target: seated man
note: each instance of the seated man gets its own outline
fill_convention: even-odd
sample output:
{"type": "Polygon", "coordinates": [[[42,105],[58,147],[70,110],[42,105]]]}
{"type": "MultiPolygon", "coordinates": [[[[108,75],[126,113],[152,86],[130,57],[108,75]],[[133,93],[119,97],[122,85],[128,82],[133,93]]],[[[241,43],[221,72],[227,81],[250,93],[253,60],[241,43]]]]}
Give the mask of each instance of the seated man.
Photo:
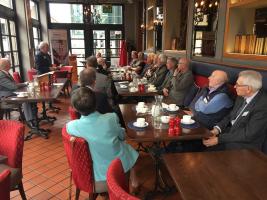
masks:
{"type": "Polygon", "coordinates": [[[93,163],[94,179],[96,183],[96,188],[95,188],[98,193],[107,192],[106,177],[107,170],[112,160],[116,158],[120,158],[125,172],[126,173],[131,170],[131,182],[132,186],[136,187],[137,185],[136,177],[134,176],[133,169],[138,157],[138,153],[128,144],[124,141],[125,139],[125,131],[119,124],[117,116],[113,113],[101,114],[95,110],[96,106],[96,100],[95,95],[93,91],[87,87],[81,87],[72,95],[71,100],[72,106],[82,115],[80,119],[74,120],[67,124],[67,132],[71,135],[84,138],[88,142],[91,156],[93,163]]]}
{"type": "Polygon", "coordinates": [[[142,52],[138,52],[137,62],[134,64],[133,63],[130,69],[134,71],[139,75],[141,74],[146,64],[144,60],[144,53],[142,52]]]}
{"type": "MultiPolygon", "coordinates": [[[[5,58],[1,58],[0,61],[0,98],[9,96],[13,94],[13,92],[22,87],[25,87],[26,85],[25,83],[21,83],[17,84],[13,78],[9,73],[9,71],[11,68],[11,64],[9,60],[5,58]]],[[[31,104],[27,103],[23,103],[22,106],[26,120],[30,126],[33,126],[32,122],[33,118],[31,107],[31,104]]],[[[8,104],[4,102],[3,101],[0,105],[0,108],[5,109],[15,108],[19,106],[18,105],[10,104],[8,104]]],[[[1,116],[0,116],[1,119],[3,117],[1,116]]]]}
{"type": "Polygon", "coordinates": [[[229,112],[233,105],[232,99],[230,97],[228,87],[226,83],[228,79],[227,75],[224,71],[216,70],[209,77],[209,83],[208,87],[202,88],[200,92],[195,96],[189,107],[192,111],[195,119],[207,128],[212,129],[215,125],[217,123],[223,119],[229,112]]]}
{"type": "Polygon", "coordinates": [[[154,85],[156,87],[160,87],[158,86],[162,85],[163,81],[164,81],[165,77],[168,72],[166,65],[167,60],[167,56],[163,54],[158,55],[157,68],[148,81],[149,81],[149,83],[154,85]]]}
{"type": "Polygon", "coordinates": [[[193,75],[190,69],[189,68],[189,61],[185,58],[180,58],[178,65],[178,66],[174,72],[170,82],[170,85],[167,87],[163,88],[163,93],[166,98],[167,96],[168,101],[172,102],[178,105],[183,105],[183,100],[184,102],[185,95],[188,91],[194,82],[193,77],[193,75]]]}
{"type": "Polygon", "coordinates": [[[108,68],[107,63],[106,65],[106,60],[104,58],[100,57],[98,58],[97,59],[98,67],[97,71],[105,75],[109,75],[108,68]]]}
{"type": "MultiPolygon", "coordinates": [[[[79,75],[80,81],[80,85],[83,87],[87,87],[93,90],[94,92],[95,88],[96,80],[96,72],[94,68],[90,67],[86,68],[82,71],[81,71],[79,75]]],[[[101,113],[104,114],[109,112],[113,112],[113,110],[110,104],[109,105],[108,99],[106,94],[98,91],[95,91],[96,99],[96,110],[101,113]]],[[[79,86],[75,86],[77,87],[73,90],[72,94],[75,93],[76,89],[80,87],[79,86]]]]}
{"type": "Polygon", "coordinates": [[[172,77],[173,77],[174,72],[177,66],[177,64],[178,62],[176,58],[172,57],[171,57],[167,59],[167,66],[166,64],[168,71],[168,73],[167,73],[163,82],[161,86],[157,87],[157,90],[162,93],[164,88],[168,88],[170,86],[172,77]]]}
{"type": "Polygon", "coordinates": [[[238,96],[232,111],[210,131],[214,135],[206,140],[203,140],[203,144],[208,147],[212,147],[211,150],[239,149],[261,149],[266,134],[267,124],[267,97],[265,93],[262,89],[262,75],[258,72],[251,70],[247,70],[239,73],[239,76],[236,83],[235,88],[238,96]]]}
{"type": "Polygon", "coordinates": [[[136,51],[132,51],[131,54],[131,60],[129,64],[130,66],[134,66],[138,61],[138,52],[136,51]]]}
{"type": "Polygon", "coordinates": [[[108,98],[112,98],[111,87],[111,82],[110,78],[106,75],[103,74],[98,71],[97,72],[98,66],[97,60],[95,56],[91,56],[86,59],[86,67],[91,67],[95,69],[96,71],[96,79],[95,90],[103,93],[107,94],[108,98]]]}

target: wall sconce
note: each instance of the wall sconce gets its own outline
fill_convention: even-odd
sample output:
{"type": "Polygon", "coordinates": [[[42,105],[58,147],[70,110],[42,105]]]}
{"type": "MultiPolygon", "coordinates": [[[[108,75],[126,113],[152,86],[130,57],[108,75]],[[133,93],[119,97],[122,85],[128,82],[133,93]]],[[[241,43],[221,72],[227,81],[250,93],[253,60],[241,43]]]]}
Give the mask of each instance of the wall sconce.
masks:
{"type": "Polygon", "coordinates": [[[140,26],[140,27],[142,34],[144,33],[146,28],[145,27],[144,23],[143,22],[140,26]]]}

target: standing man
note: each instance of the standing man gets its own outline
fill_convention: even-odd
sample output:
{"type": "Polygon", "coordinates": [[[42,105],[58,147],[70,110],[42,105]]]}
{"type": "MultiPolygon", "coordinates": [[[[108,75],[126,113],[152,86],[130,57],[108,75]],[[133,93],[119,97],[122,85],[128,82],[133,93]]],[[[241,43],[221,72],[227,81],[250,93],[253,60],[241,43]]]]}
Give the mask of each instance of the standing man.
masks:
{"type": "Polygon", "coordinates": [[[189,68],[189,61],[185,58],[180,58],[179,61],[178,66],[174,72],[172,77],[170,86],[166,88],[163,89],[163,93],[165,97],[167,97],[171,101],[178,105],[183,105],[183,103],[186,93],[187,93],[194,82],[193,77],[193,75],[190,69],[189,68]]]}
{"type": "Polygon", "coordinates": [[[35,65],[39,75],[52,71],[57,69],[54,67],[52,67],[51,57],[48,52],[49,52],[49,46],[47,42],[40,42],[39,46],[39,51],[35,57],[35,65]]]}
{"type": "Polygon", "coordinates": [[[240,149],[256,149],[261,150],[264,139],[266,134],[267,126],[267,96],[262,89],[262,75],[258,72],[251,70],[247,70],[239,73],[239,76],[236,83],[235,88],[238,96],[236,100],[235,104],[231,113],[227,116],[214,127],[211,131],[213,136],[205,140],[203,140],[203,144],[208,147],[214,147],[210,148],[215,150],[240,149]]]}

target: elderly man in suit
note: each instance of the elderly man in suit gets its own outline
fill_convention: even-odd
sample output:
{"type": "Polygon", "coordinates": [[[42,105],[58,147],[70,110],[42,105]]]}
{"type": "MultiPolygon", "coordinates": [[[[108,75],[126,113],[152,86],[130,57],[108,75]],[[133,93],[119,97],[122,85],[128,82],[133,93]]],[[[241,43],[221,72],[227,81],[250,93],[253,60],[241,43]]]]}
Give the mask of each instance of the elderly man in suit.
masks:
{"type": "Polygon", "coordinates": [[[149,83],[153,84],[153,86],[154,84],[156,88],[157,87],[161,86],[164,81],[165,77],[168,72],[166,65],[167,60],[167,56],[163,54],[160,54],[158,57],[157,65],[157,69],[156,70],[153,74],[149,80],[149,83]]]}
{"type": "Polygon", "coordinates": [[[111,87],[111,80],[108,76],[103,74],[98,71],[98,67],[97,58],[95,56],[91,56],[86,59],[86,67],[91,67],[95,69],[96,71],[96,76],[95,91],[98,91],[107,94],[108,97],[111,98],[112,98],[111,87]]]}
{"type": "MultiPolygon", "coordinates": [[[[14,95],[14,91],[22,87],[25,87],[26,85],[25,83],[21,83],[17,84],[11,75],[10,76],[9,71],[11,68],[11,64],[9,60],[5,58],[1,58],[0,61],[0,98],[9,96],[14,95]]],[[[27,122],[31,124],[33,117],[31,109],[31,104],[25,103],[22,104],[22,105],[25,117],[27,122]]],[[[3,102],[0,104],[2,109],[18,107],[17,105],[12,104],[8,104],[4,102],[3,102]]]]}
{"type": "Polygon", "coordinates": [[[183,105],[183,102],[186,94],[192,85],[194,81],[193,79],[193,75],[190,69],[189,68],[189,61],[185,58],[180,58],[178,65],[172,76],[169,86],[163,89],[163,92],[164,96],[172,102],[178,105],[183,105]]]}
{"type": "Polygon", "coordinates": [[[211,147],[211,150],[238,149],[261,149],[265,136],[267,128],[267,96],[262,89],[262,75],[258,72],[250,70],[246,70],[241,72],[240,73],[235,86],[236,91],[238,96],[236,100],[235,104],[231,113],[227,116],[212,129],[211,132],[213,136],[207,139],[203,140],[203,144],[208,147],[211,147]]]}

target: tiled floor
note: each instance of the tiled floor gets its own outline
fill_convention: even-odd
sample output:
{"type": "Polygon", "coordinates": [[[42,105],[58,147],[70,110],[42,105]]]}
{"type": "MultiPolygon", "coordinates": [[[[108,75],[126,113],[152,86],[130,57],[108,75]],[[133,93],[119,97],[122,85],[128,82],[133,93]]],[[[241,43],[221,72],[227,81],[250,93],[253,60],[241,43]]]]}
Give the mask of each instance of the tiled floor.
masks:
{"type": "MultiPolygon", "coordinates": [[[[61,98],[60,103],[56,105],[59,106],[63,109],[58,114],[52,113],[48,113],[51,115],[56,115],[57,119],[54,125],[47,124],[43,124],[42,127],[51,129],[52,130],[49,137],[47,140],[40,137],[36,137],[24,143],[23,168],[23,180],[25,192],[28,199],[40,200],[53,199],[60,199],[64,200],[68,199],[69,189],[70,173],[65,154],[61,137],[61,129],[69,119],[67,111],[67,108],[69,104],[69,99],[61,98]]],[[[143,199],[145,193],[153,188],[154,175],[152,159],[146,154],[141,154],[140,158],[137,164],[137,172],[141,185],[141,190],[138,196],[143,199]]],[[[175,192],[166,196],[159,195],[150,199],[165,200],[175,200],[179,199],[177,193],[175,192]]],[[[20,195],[18,191],[12,191],[11,196],[12,200],[21,199],[20,195]]],[[[80,200],[87,199],[88,194],[81,191],[80,200]]],[[[76,187],[72,186],[72,197],[74,196],[75,188],[76,187]]],[[[101,197],[96,198],[99,200],[105,198],[101,197]]]]}

